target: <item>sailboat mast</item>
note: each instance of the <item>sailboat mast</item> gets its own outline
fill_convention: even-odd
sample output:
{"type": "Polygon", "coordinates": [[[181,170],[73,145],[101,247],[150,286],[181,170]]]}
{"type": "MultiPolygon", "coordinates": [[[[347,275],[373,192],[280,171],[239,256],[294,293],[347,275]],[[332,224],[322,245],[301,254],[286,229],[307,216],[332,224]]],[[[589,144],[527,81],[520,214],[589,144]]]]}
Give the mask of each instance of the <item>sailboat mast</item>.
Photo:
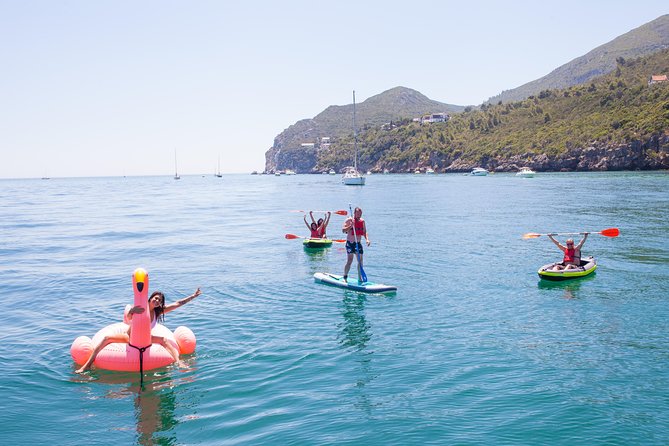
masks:
{"type": "Polygon", "coordinates": [[[356,111],[355,96],[355,92],[353,89],[353,119],[354,141],[354,167],[357,173],[357,139],[356,118],[356,111]]]}

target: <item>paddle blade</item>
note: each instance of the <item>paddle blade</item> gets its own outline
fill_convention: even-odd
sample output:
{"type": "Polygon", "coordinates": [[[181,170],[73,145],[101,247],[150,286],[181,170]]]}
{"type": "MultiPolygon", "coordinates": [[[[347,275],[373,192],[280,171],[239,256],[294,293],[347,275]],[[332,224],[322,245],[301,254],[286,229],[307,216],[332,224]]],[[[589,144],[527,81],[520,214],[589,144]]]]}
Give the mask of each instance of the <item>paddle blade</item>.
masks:
{"type": "Polygon", "coordinates": [[[600,232],[599,233],[604,236],[609,237],[617,237],[620,233],[619,229],[617,228],[610,228],[603,230],[600,232]]]}
{"type": "Polygon", "coordinates": [[[543,234],[535,233],[527,233],[522,236],[522,239],[528,239],[537,238],[541,236],[543,234]]]}
{"type": "Polygon", "coordinates": [[[286,234],[285,237],[287,239],[295,239],[300,238],[302,237],[292,234],[286,234]]]}
{"type": "Polygon", "coordinates": [[[346,239],[335,239],[331,241],[334,241],[332,242],[341,243],[345,243],[346,241],[346,239]]]}
{"type": "Polygon", "coordinates": [[[359,266],[360,272],[360,276],[361,282],[365,283],[369,280],[367,280],[367,276],[362,266],[359,266]]]}
{"type": "Polygon", "coordinates": [[[346,216],[348,214],[346,210],[336,210],[338,211],[334,211],[334,213],[339,215],[346,216]]]}

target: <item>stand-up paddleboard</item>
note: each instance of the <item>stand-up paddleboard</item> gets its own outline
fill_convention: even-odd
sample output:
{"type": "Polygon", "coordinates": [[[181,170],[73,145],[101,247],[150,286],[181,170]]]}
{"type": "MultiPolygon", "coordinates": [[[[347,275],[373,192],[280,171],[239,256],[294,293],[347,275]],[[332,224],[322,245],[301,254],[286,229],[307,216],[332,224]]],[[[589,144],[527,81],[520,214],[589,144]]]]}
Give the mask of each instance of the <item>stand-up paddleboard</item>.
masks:
{"type": "Polygon", "coordinates": [[[387,293],[396,291],[398,287],[388,285],[370,282],[366,282],[358,283],[357,279],[349,277],[347,281],[344,280],[343,276],[319,272],[314,274],[314,278],[316,282],[334,286],[355,291],[370,293],[387,293]]]}

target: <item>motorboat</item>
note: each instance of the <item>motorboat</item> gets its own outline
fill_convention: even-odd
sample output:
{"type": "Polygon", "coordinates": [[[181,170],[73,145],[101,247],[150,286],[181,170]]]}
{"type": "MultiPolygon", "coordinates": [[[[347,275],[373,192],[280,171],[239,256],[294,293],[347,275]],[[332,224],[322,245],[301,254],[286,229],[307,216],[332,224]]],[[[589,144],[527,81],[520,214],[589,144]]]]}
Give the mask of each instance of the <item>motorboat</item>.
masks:
{"type": "Polygon", "coordinates": [[[528,167],[522,167],[516,174],[516,176],[526,178],[530,178],[532,177],[537,173],[528,167]]]}
{"type": "Polygon", "coordinates": [[[485,169],[480,167],[475,167],[470,173],[470,175],[475,176],[484,176],[488,175],[489,172],[485,169]]]}

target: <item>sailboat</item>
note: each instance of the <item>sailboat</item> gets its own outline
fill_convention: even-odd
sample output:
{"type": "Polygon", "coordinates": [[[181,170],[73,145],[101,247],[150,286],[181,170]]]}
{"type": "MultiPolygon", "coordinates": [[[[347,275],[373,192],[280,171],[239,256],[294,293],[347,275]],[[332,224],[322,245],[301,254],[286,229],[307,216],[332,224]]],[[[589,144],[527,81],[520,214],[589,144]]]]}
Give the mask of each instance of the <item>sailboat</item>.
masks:
{"type": "Polygon", "coordinates": [[[175,174],[174,179],[179,181],[180,177],[178,173],[177,165],[176,148],[175,150],[175,174]]]}
{"type": "Polygon", "coordinates": [[[220,178],[221,176],[222,178],[222,175],[220,171],[220,155],[218,158],[218,169],[216,174],[215,175],[215,176],[220,178]]]}
{"type": "Polygon", "coordinates": [[[355,91],[353,91],[353,119],[354,141],[354,166],[346,167],[345,172],[342,178],[342,183],[346,185],[365,185],[365,177],[358,171],[357,160],[358,155],[357,142],[356,117],[355,98],[355,91]]]}

